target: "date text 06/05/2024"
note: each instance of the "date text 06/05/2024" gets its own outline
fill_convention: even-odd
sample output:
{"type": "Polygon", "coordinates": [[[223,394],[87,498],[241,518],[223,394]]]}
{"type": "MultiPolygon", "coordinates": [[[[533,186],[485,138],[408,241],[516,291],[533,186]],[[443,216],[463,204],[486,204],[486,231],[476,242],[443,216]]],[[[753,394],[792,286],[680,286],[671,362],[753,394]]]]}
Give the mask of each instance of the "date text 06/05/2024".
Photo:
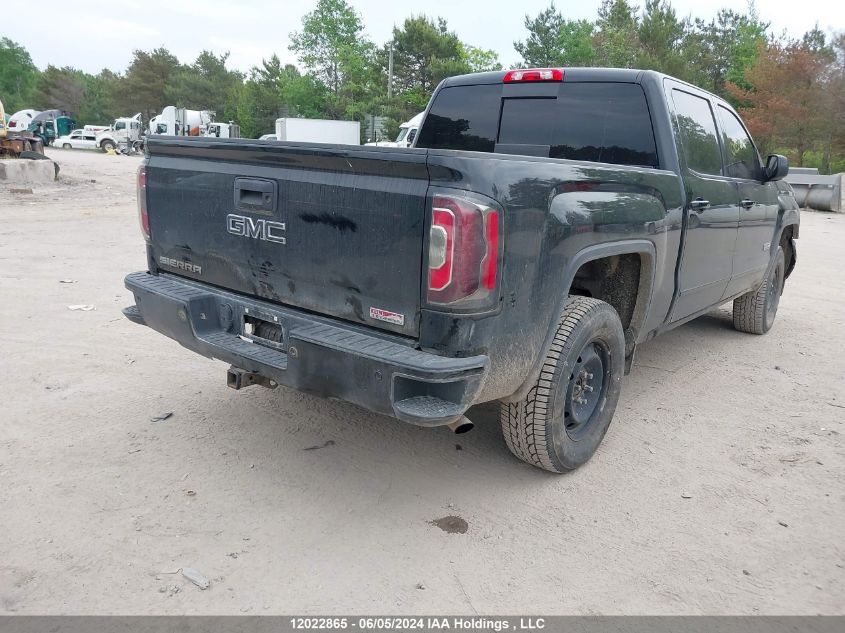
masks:
{"type": "Polygon", "coordinates": [[[362,617],[357,619],[342,617],[294,617],[290,619],[290,625],[295,630],[343,630],[347,629],[370,630],[449,630],[472,631],[493,631],[498,632],[510,630],[534,631],[545,629],[545,618],[521,617],[517,619],[451,616],[453,617],[362,617]]]}

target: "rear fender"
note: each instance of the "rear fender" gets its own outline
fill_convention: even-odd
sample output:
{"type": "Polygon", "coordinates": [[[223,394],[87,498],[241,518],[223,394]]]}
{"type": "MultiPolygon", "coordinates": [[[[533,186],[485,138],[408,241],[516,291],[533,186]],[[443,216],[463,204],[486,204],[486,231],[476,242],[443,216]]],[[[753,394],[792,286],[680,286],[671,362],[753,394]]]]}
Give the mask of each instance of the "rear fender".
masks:
{"type": "MultiPolygon", "coordinates": [[[[635,341],[637,336],[649,310],[653,290],[656,253],[654,245],[651,241],[643,239],[634,239],[594,245],[583,249],[570,259],[559,287],[563,290],[554,314],[560,316],[569,298],[569,293],[577,271],[586,263],[614,255],[635,254],[639,255],[641,260],[640,278],[636,304],[630,327],[634,334],[632,341],[635,341]]],[[[516,401],[524,399],[537,380],[558,328],[557,316],[549,324],[540,352],[527,378],[516,392],[505,400],[516,401]]],[[[632,357],[634,350],[632,345],[626,356],[632,357]]]]}

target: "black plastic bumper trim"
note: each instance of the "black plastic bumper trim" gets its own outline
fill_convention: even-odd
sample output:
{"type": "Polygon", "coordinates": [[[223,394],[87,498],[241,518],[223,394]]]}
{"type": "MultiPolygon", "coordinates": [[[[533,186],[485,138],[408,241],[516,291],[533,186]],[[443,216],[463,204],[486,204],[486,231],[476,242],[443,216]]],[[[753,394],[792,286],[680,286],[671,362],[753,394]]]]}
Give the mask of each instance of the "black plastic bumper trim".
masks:
{"type": "Polygon", "coordinates": [[[138,272],[126,276],[125,285],[135,295],[136,305],[123,310],[129,320],[145,325],[175,340],[185,347],[208,357],[222,360],[244,370],[257,373],[284,385],[315,394],[347,400],[373,411],[423,426],[443,425],[462,415],[480,391],[489,362],[486,356],[454,358],[440,356],[414,349],[412,340],[368,331],[364,328],[248,297],[174,276],[138,272]],[[283,333],[281,345],[265,346],[245,339],[244,317],[258,318],[278,325],[283,333]],[[422,396],[441,399],[446,406],[437,407],[407,406],[408,399],[422,396]]]}

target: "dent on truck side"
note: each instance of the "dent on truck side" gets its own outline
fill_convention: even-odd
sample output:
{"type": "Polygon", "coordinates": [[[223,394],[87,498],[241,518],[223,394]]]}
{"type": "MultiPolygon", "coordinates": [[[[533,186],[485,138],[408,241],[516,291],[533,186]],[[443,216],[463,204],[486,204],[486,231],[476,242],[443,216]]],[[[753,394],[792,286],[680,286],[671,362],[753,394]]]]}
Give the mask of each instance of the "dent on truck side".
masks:
{"type": "Polygon", "coordinates": [[[587,262],[612,255],[631,253],[640,257],[639,295],[632,319],[632,336],[638,340],[665,318],[671,301],[680,235],[683,201],[677,177],[673,172],[654,169],[582,163],[520,156],[429,150],[429,169],[432,186],[446,186],[480,193],[496,200],[503,208],[504,263],[499,310],[493,314],[473,317],[423,310],[420,329],[421,347],[443,353],[487,353],[492,365],[479,400],[497,399],[517,395],[543,358],[577,269],[587,262]]]}

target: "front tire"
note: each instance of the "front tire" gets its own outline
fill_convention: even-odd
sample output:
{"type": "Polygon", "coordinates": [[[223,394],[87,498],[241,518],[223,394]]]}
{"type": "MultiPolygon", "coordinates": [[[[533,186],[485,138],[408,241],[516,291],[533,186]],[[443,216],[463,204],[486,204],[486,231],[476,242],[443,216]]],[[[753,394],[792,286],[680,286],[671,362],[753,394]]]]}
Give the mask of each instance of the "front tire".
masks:
{"type": "Polygon", "coordinates": [[[114,142],[107,140],[106,140],[101,143],[101,148],[103,152],[107,152],[111,150],[115,150],[116,146],[114,142]]]}
{"type": "Polygon", "coordinates": [[[769,331],[774,322],[783,288],[785,276],[785,255],[783,249],[779,247],[774,265],[769,272],[765,280],[757,290],[748,293],[734,300],[733,305],[733,323],[736,330],[744,332],[761,335],[769,331]]]}
{"type": "Polygon", "coordinates": [[[66,150],[72,148],[71,144],[66,143],[62,145],[62,148],[66,150]]]}
{"type": "Polygon", "coordinates": [[[526,397],[518,402],[501,403],[500,418],[506,444],[513,454],[527,463],[555,473],[567,472],[584,464],[595,453],[611,422],[621,389],[621,379],[624,372],[625,340],[621,322],[615,309],[601,300],[571,295],[560,317],[557,331],[538,378],[526,397]]]}

